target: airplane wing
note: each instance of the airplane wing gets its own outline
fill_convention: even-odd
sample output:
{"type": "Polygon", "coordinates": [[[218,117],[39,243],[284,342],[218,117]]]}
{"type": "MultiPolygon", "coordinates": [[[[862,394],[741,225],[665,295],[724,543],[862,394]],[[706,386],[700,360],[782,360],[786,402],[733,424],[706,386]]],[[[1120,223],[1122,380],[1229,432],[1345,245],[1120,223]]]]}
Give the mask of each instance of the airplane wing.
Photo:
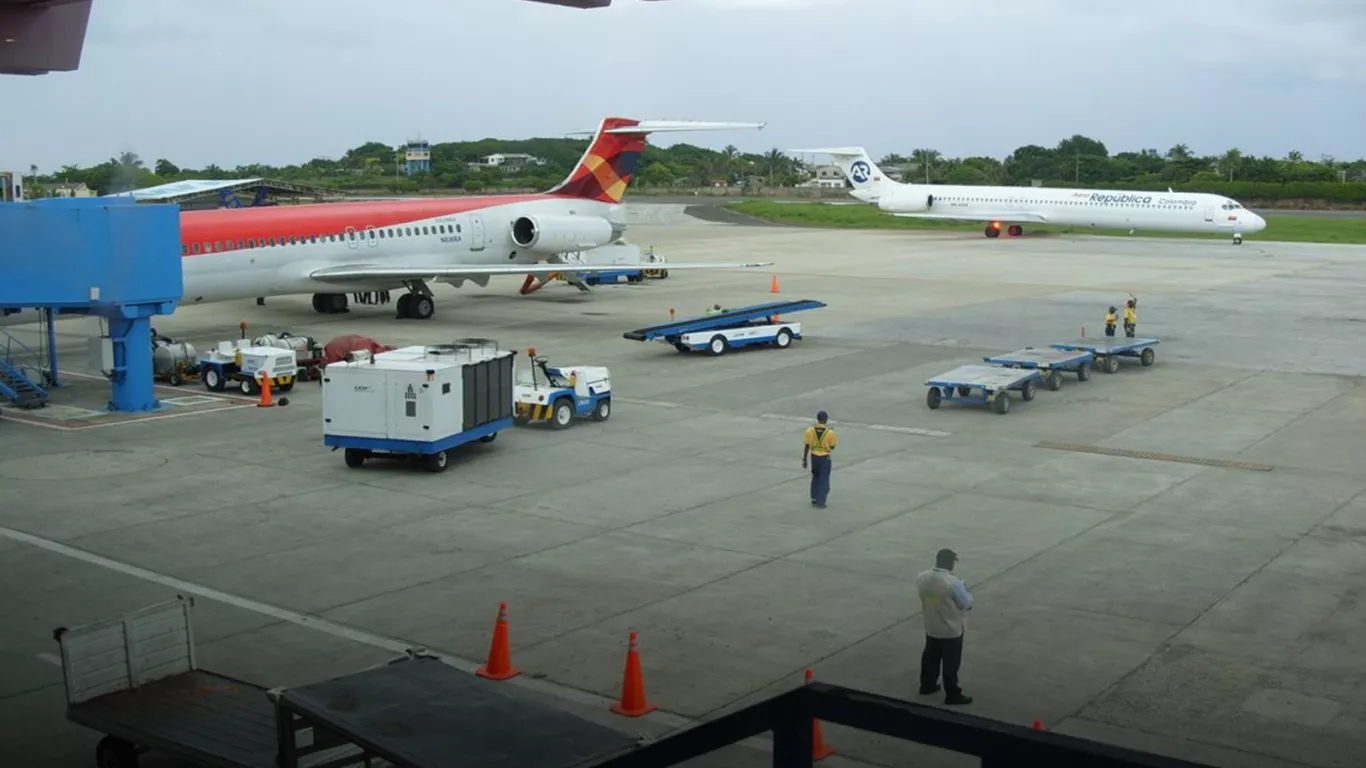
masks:
{"type": "Polygon", "coordinates": [[[357,264],[323,268],[312,271],[308,276],[321,282],[340,283],[380,280],[437,280],[455,278],[471,279],[496,275],[523,275],[563,273],[579,274],[584,273],[613,272],[634,269],[666,269],[670,271],[692,269],[743,269],[770,266],[773,262],[725,263],[687,263],[661,262],[657,263],[618,264],[543,263],[516,265],[455,265],[389,264],[357,264]]]}
{"type": "Polygon", "coordinates": [[[1048,223],[1048,218],[1036,212],[1008,212],[981,214],[976,212],[969,214],[958,215],[948,214],[894,213],[892,215],[900,217],[957,221],[980,221],[989,222],[994,221],[1006,223],[1037,223],[1044,224],[1048,223]]]}

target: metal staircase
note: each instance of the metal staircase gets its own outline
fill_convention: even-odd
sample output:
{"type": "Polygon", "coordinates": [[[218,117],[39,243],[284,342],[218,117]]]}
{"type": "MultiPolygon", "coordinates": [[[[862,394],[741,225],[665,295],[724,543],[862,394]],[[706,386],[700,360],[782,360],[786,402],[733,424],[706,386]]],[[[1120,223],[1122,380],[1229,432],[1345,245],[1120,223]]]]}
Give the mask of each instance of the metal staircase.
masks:
{"type": "Polygon", "coordinates": [[[8,333],[2,332],[5,342],[4,355],[0,359],[0,395],[9,400],[17,407],[27,409],[44,407],[50,398],[46,390],[26,375],[22,367],[16,363],[16,347],[21,356],[31,357],[35,361],[41,360],[39,355],[8,333]]]}

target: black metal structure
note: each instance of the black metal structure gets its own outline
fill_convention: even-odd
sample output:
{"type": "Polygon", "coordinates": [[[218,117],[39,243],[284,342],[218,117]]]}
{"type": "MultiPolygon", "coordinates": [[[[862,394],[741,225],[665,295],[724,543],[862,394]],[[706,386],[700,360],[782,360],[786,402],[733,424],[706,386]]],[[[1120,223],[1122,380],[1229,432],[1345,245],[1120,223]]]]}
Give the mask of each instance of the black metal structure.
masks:
{"type": "Polygon", "coordinates": [[[1211,768],[1207,765],[1145,753],[1056,733],[1043,732],[959,712],[947,711],[875,694],[821,683],[812,683],[731,714],[682,731],[661,740],[594,764],[600,768],[656,768],[675,765],[768,731],[774,732],[773,768],[807,768],[813,765],[813,718],[978,757],[985,768],[1211,768]]]}

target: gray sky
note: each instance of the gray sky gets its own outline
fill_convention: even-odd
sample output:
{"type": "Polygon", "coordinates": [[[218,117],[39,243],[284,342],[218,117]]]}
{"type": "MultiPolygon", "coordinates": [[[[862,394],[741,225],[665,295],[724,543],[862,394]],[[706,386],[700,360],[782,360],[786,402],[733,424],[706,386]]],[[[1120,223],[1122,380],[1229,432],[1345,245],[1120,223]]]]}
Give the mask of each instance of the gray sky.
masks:
{"type": "Polygon", "coordinates": [[[1366,0],[976,0],[948,3],[941,0],[619,0],[609,9],[586,11],[512,0],[96,0],[81,71],[30,78],[0,77],[6,124],[0,135],[0,169],[96,163],[124,150],[189,166],[303,162],[315,156],[335,157],[368,139],[396,143],[418,134],[432,141],[557,135],[594,126],[601,116],[768,121],[765,131],[693,135],[692,140],[712,147],[732,143],[744,150],[862,144],[875,156],[930,146],[947,155],[1004,155],[1024,143],[1051,145],[1077,131],[1101,140],[1113,151],[1187,143],[1200,154],[1240,147],[1245,153],[1282,155],[1292,149],[1353,160],[1366,154],[1366,0]]]}

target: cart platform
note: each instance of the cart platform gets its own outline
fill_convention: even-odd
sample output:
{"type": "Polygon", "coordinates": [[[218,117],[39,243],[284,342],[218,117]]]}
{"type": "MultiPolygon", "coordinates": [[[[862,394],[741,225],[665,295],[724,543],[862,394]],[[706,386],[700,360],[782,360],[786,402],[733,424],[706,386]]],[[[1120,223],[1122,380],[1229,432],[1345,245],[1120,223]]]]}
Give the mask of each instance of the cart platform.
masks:
{"type": "Polygon", "coordinates": [[[1095,357],[1090,351],[1027,347],[1023,349],[984,358],[984,362],[1007,367],[1038,369],[1046,373],[1045,381],[1050,390],[1056,391],[1062,387],[1062,371],[1075,372],[1079,381],[1088,381],[1095,357]]]}
{"type": "Polygon", "coordinates": [[[1102,337],[1098,338],[1083,338],[1072,342],[1050,345],[1053,349],[1069,351],[1088,351],[1096,358],[1096,367],[1107,373],[1116,373],[1120,366],[1120,358],[1138,358],[1144,367],[1151,366],[1155,360],[1155,352],[1152,348],[1161,342],[1157,338],[1102,337]]]}
{"type": "Polygon", "coordinates": [[[936,410],[944,400],[969,405],[988,405],[998,414],[1007,414],[1011,401],[1009,390],[1018,390],[1025,401],[1034,400],[1037,384],[1044,379],[1038,369],[1026,368],[1013,368],[985,365],[964,365],[927,380],[927,406],[936,410]]]}
{"type": "MultiPolygon", "coordinates": [[[[314,684],[270,692],[284,718],[287,712],[298,716],[292,734],[309,726],[320,727],[373,755],[405,768],[566,768],[597,761],[637,747],[637,738],[562,711],[527,693],[462,672],[431,656],[414,656],[354,674],[314,684]]],[[[286,765],[300,749],[292,743],[279,745],[286,765]]]]}

